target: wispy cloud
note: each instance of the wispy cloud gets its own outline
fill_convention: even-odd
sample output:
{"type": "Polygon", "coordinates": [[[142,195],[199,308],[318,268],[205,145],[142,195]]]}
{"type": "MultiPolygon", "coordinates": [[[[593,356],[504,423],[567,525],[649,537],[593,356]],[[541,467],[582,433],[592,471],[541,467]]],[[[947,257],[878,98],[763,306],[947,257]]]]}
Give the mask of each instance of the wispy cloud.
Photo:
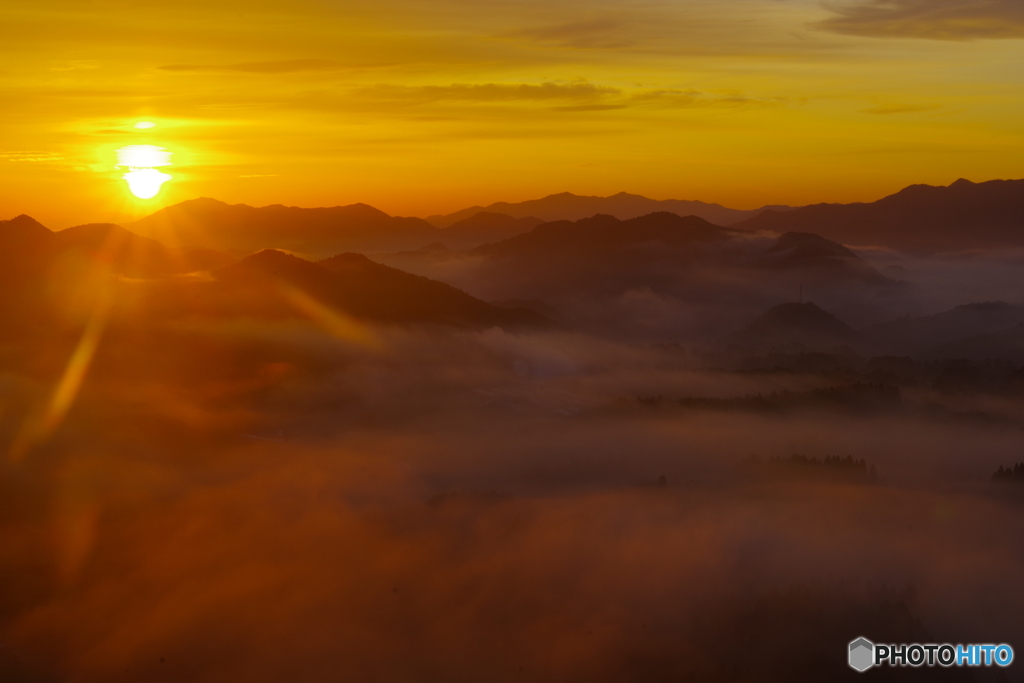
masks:
{"type": "Polygon", "coordinates": [[[565,47],[584,48],[618,48],[631,47],[637,43],[634,29],[622,19],[608,17],[586,21],[565,23],[519,29],[506,33],[508,37],[526,39],[565,47]]]}
{"type": "Polygon", "coordinates": [[[882,105],[866,108],[859,111],[862,113],[880,115],[915,113],[934,111],[940,108],[942,105],[932,104],[920,104],[916,105],[910,104],[896,104],[892,105],[882,105]]]}
{"type": "Polygon", "coordinates": [[[434,86],[419,86],[379,85],[360,89],[357,94],[374,99],[423,103],[450,101],[455,102],[496,102],[570,100],[596,100],[621,94],[620,89],[583,82],[557,83],[552,81],[538,84],[511,84],[501,83],[457,84],[434,86]]]}
{"type": "Polygon", "coordinates": [[[833,32],[874,37],[915,38],[942,40],[1001,39],[1024,38],[1024,3],[1019,0],[866,0],[858,2],[826,2],[824,6],[837,15],[815,24],[819,28],[833,32]]]}
{"type": "Polygon", "coordinates": [[[58,162],[64,160],[64,156],[55,152],[35,151],[0,151],[0,160],[4,161],[21,162],[58,162]]]}
{"type": "Polygon", "coordinates": [[[358,90],[354,95],[367,99],[390,103],[399,102],[422,105],[448,103],[459,104],[520,103],[527,105],[534,103],[551,103],[548,110],[563,112],[584,112],[607,111],[629,108],[661,108],[665,109],[704,108],[776,107],[787,103],[786,98],[770,97],[753,97],[738,93],[715,93],[689,89],[624,90],[620,88],[583,82],[561,83],[548,82],[539,84],[505,84],[493,83],[414,87],[383,84],[358,90]]]}
{"type": "Polygon", "coordinates": [[[326,71],[342,69],[344,65],[338,62],[330,60],[308,59],[287,60],[216,65],[206,64],[175,64],[160,66],[160,70],[175,72],[229,72],[259,74],[282,74],[309,71],[326,71]]]}
{"type": "Polygon", "coordinates": [[[637,104],[673,109],[678,108],[694,108],[701,107],[730,108],[751,107],[756,108],[781,106],[788,101],[784,98],[773,97],[769,98],[753,97],[735,93],[712,93],[696,90],[672,89],[660,89],[640,92],[631,96],[631,101],[637,104]]]}

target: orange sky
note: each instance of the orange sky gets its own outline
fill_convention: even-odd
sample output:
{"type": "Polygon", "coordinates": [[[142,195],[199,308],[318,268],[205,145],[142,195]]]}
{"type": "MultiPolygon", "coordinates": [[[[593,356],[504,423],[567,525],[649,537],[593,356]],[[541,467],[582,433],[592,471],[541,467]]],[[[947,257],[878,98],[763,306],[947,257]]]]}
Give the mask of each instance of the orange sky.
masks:
{"type": "Polygon", "coordinates": [[[123,220],[184,199],[205,195],[231,202],[317,206],[367,202],[393,214],[426,215],[499,200],[516,201],[563,191],[604,195],[626,190],[656,198],[704,199],[744,209],[768,203],[872,200],[910,183],[1024,177],[1024,5],[1017,0],[862,0],[825,3],[805,0],[186,0],[161,4],[122,0],[5,0],[0,7],[4,38],[0,46],[0,219],[26,212],[54,228],[95,221],[123,220]],[[173,179],[154,200],[134,200],[116,168],[115,150],[131,144],[159,144],[174,153],[173,179]],[[158,123],[151,131],[133,129],[140,119],[158,123]]]}

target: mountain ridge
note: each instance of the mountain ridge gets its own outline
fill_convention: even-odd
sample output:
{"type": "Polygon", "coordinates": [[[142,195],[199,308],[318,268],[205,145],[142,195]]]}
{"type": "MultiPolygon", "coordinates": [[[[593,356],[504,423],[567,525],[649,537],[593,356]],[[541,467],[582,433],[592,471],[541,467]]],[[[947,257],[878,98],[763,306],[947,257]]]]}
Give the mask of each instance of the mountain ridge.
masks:
{"type": "Polygon", "coordinates": [[[621,220],[627,220],[651,213],[666,211],[682,216],[695,215],[716,224],[728,226],[751,217],[770,208],[784,212],[792,207],[777,205],[751,210],[740,210],[697,200],[655,200],[639,195],[622,192],[606,197],[574,194],[569,192],[561,192],[537,199],[518,202],[496,202],[486,206],[473,206],[450,214],[427,216],[426,221],[442,229],[481,212],[501,213],[516,218],[534,216],[548,222],[560,220],[578,220],[600,214],[612,215],[621,220]]]}
{"type": "Polygon", "coordinates": [[[790,232],[811,232],[845,244],[885,247],[904,251],[949,252],[989,248],[1024,247],[1024,180],[995,180],[977,183],[962,178],[946,186],[915,184],[873,202],[845,204],[815,204],[784,212],[769,210],[733,225],[738,228],[755,231],[790,232]]]}
{"type": "Polygon", "coordinates": [[[272,310],[281,307],[281,287],[296,288],[317,301],[364,320],[388,323],[421,323],[478,328],[496,326],[516,329],[553,327],[552,323],[539,314],[522,308],[502,308],[480,300],[450,285],[374,262],[361,254],[345,253],[315,262],[268,248],[212,273],[214,278],[228,287],[242,288],[250,303],[256,302],[258,308],[272,310]]]}

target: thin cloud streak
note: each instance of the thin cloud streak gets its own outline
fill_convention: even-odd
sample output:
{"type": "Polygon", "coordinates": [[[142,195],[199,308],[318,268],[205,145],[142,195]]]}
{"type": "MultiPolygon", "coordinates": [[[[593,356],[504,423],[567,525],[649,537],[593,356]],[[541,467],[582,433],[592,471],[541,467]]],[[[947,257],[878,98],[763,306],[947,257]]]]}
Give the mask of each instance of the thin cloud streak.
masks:
{"type": "Polygon", "coordinates": [[[916,38],[936,40],[961,41],[980,39],[1011,39],[1024,38],[1024,5],[1017,0],[869,0],[868,2],[848,3],[827,2],[824,6],[838,15],[815,24],[818,28],[838,33],[882,38],[916,38]]]}
{"type": "Polygon", "coordinates": [[[345,68],[343,64],[335,61],[315,59],[286,60],[219,65],[189,64],[175,64],[160,66],[159,70],[174,72],[220,72],[262,74],[284,74],[311,71],[331,71],[345,68]]]}
{"type": "Polygon", "coordinates": [[[922,105],[883,105],[862,109],[861,113],[880,115],[900,114],[911,113],[920,113],[934,111],[940,109],[942,105],[930,104],[922,105]]]}

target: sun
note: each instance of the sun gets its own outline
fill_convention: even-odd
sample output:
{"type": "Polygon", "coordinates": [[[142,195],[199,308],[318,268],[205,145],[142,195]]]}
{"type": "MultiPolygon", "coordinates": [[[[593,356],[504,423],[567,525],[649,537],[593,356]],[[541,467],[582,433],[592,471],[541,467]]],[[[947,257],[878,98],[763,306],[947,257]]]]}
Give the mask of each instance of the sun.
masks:
{"type": "Polygon", "coordinates": [[[172,154],[162,147],[150,145],[132,145],[117,149],[118,167],[126,167],[130,170],[121,177],[127,182],[129,189],[134,196],[140,199],[151,199],[159,193],[164,183],[172,179],[171,175],[158,170],[158,168],[172,165],[170,158],[172,154]]]}

